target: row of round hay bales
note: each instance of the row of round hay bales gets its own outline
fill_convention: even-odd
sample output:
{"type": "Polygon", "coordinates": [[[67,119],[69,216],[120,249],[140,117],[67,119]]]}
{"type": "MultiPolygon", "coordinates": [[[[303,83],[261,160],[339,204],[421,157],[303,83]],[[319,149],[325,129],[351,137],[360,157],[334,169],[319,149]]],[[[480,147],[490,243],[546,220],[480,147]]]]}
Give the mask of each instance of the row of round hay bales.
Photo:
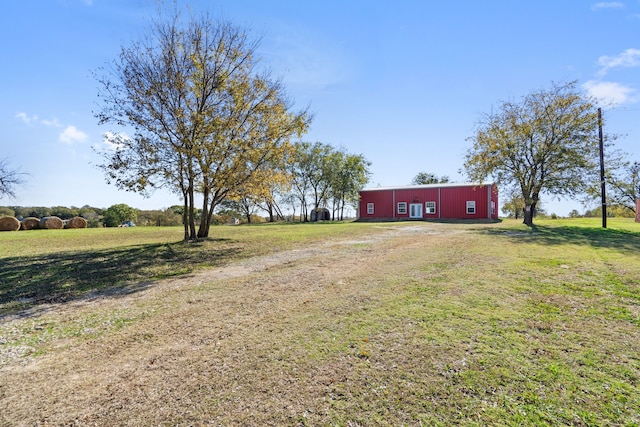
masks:
{"type": "Polygon", "coordinates": [[[22,230],[45,229],[81,228],[87,228],[87,220],[81,217],[77,217],[67,220],[63,220],[56,216],[50,216],[41,218],[29,217],[26,218],[21,221],[14,217],[8,216],[0,217],[0,231],[13,231],[22,230]]]}

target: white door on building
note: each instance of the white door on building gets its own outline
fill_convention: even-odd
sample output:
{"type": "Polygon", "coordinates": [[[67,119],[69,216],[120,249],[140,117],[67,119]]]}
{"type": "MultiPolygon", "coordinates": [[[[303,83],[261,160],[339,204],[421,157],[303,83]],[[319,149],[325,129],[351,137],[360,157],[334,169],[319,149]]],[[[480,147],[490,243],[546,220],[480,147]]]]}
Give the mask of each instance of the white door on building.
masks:
{"type": "Polygon", "coordinates": [[[419,204],[410,204],[410,218],[422,218],[423,216],[423,211],[422,209],[423,207],[421,203],[417,203],[419,204]]]}

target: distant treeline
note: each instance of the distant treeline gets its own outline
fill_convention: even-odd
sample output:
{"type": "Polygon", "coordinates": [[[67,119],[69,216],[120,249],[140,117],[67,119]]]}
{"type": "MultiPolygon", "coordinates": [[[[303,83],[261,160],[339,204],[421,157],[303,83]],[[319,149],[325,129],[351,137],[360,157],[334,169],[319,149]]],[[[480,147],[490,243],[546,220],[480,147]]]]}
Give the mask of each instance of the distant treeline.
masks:
{"type": "MultiPolygon", "coordinates": [[[[34,218],[57,217],[63,220],[69,220],[75,217],[81,217],[87,220],[88,228],[109,227],[117,227],[123,223],[131,221],[138,226],[177,226],[182,225],[183,206],[176,205],[165,209],[151,210],[142,210],[119,204],[105,208],[99,208],[86,205],[82,207],[67,207],[63,206],[45,207],[0,206],[0,217],[15,217],[20,220],[27,218],[34,218]]],[[[221,209],[213,216],[212,223],[216,225],[242,222],[250,222],[257,223],[267,221],[257,215],[251,215],[248,221],[244,214],[230,209],[221,209]]],[[[196,220],[199,216],[200,211],[196,210],[196,220]]]]}

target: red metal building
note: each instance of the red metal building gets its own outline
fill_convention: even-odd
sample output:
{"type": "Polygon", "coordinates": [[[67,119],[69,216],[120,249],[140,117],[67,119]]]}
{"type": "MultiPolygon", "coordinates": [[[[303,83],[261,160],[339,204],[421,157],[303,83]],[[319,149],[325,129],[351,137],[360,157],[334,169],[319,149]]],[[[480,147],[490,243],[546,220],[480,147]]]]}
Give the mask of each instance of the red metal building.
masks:
{"type": "Polygon", "coordinates": [[[365,189],[360,191],[360,199],[358,213],[358,220],[385,220],[468,219],[498,219],[498,191],[495,184],[451,183],[365,189]]]}

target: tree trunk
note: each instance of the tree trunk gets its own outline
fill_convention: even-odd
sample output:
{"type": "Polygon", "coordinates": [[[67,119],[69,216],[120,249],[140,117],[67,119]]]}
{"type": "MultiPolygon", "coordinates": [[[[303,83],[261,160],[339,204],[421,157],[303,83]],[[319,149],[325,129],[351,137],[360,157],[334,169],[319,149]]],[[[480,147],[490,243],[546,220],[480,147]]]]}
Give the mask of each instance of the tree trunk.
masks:
{"type": "Polygon", "coordinates": [[[523,211],[523,219],[524,217],[523,224],[524,224],[530,227],[533,226],[533,209],[531,205],[525,205],[525,207],[523,211]]]}
{"type": "Polygon", "coordinates": [[[278,220],[283,220],[285,219],[283,214],[282,211],[277,204],[278,203],[273,203],[273,205],[277,221],[278,220]]]}
{"type": "Polygon", "coordinates": [[[189,213],[188,196],[187,192],[184,192],[183,195],[184,202],[183,209],[182,218],[184,229],[184,240],[185,242],[189,240],[189,213]]]}
{"type": "Polygon", "coordinates": [[[210,192],[207,191],[202,194],[206,195],[205,200],[203,206],[205,206],[203,210],[207,210],[206,215],[204,211],[202,214],[203,218],[201,221],[201,226],[198,232],[198,238],[208,238],[213,215],[218,202],[223,199],[226,195],[215,194],[212,198],[211,202],[207,205],[208,200],[210,192]]]}
{"type": "Polygon", "coordinates": [[[209,192],[207,188],[203,192],[203,205],[200,223],[197,235],[198,238],[204,238],[208,237],[208,234],[210,222],[209,197],[209,192]]]}
{"type": "Polygon", "coordinates": [[[527,193],[523,194],[525,203],[525,206],[523,210],[524,218],[523,223],[531,228],[533,225],[533,218],[535,217],[537,204],[539,201],[539,189],[532,189],[534,190],[530,193],[530,197],[527,197],[527,193]]]}
{"type": "Polygon", "coordinates": [[[187,190],[188,206],[188,213],[189,235],[189,240],[195,240],[197,235],[196,236],[195,215],[195,209],[194,202],[195,198],[193,181],[189,181],[189,186],[187,190]]]}
{"type": "Polygon", "coordinates": [[[306,221],[307,209],[307,203],[306,198],[303,194],[300,198],[300,207],[301,207],[300,211],[300,215],[299,222],[301,222],[306,221]]]}
{"type": "Polygon", "coordinates": [[[537,199],[538,198],[534,197],[534,201],[528,204],[525,204],[524,213],[524,219],[523,223],[528,226],[531,227],[533,226],[533,219],[535,216],[537,203],[537,199]]]}
{"type": "Polygon", "coordinates": [[[269,220],[271,223],[275,222],[274,215],[274,207],[272,202],[268,201],[267,204],[268,208],[269,220]]]}

